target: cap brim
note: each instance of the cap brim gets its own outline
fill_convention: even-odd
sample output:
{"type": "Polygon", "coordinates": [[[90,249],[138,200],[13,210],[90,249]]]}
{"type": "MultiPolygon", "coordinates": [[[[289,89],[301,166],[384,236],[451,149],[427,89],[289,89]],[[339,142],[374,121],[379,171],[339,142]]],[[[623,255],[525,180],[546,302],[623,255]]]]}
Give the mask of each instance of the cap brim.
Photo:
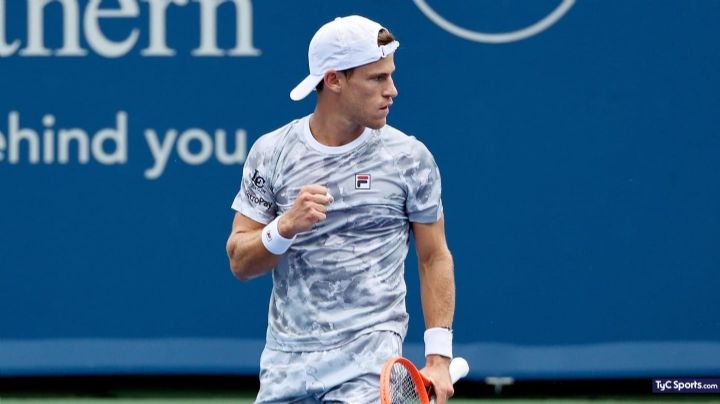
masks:
{"type": "Polygon", "coordinates": [[[312,75],[308,75],[305,79],[298,84],[290,93],[290,98],[295,101],[301,100],[313,91],[323,78],[323,75],[318,76],[312,75]]]}

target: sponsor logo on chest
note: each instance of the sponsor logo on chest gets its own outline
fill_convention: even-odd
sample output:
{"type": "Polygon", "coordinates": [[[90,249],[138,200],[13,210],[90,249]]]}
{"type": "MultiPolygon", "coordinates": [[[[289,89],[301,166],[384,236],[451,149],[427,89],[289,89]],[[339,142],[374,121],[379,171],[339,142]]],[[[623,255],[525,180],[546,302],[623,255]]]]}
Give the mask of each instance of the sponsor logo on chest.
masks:
{"type": "Polygon", "coordinates": [[[358,190],[370,190],[371,188],[371,175],[369,174],[356,174],[355,177],[355,189],[358,190]]]}

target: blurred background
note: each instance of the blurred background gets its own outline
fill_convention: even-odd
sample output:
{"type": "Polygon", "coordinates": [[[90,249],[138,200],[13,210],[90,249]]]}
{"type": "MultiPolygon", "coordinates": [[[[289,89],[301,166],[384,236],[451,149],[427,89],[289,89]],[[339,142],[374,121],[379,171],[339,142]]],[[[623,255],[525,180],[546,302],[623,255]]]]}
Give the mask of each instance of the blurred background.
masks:
{"type": "MultiPolygon", "coordinates": [[[[312,111],[315,97],[292,103],[287,94],[307,73],[307,44],[319,26],[337,16],[362,14],[388,27],[402,44],[395,58],[398,91],[388,123],[425,142],[441,169],[448,242],[455,258],[457,289],[455,353],[470,360],[470,382],[542,386],[557,381],[647,380],[664,377],[720,376],[720,61],[720,0],[417,0],[413,1],[91,0],[0,0],[0,381],[96,376],[233,377],[254,382],[264,338],[271,279],[267,276],[243,284],[232,277],[224,250],[233,215],[230,205],[239,188],[242,164],[256,138],[312,111]]],[[[406,268],[411,323],[404,350],[411,359],[420,360],[424,327],[419,302],[416,259],[411,251],[406,268]]]]}

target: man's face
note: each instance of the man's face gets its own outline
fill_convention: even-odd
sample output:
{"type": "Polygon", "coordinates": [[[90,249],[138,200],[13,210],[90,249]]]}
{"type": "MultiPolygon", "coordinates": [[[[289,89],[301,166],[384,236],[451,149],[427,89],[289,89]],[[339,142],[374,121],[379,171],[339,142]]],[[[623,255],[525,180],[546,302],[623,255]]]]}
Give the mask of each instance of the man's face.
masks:
{"type": "Polygon", "coordinates": [[[341,96],[341,102],[344,110],[353,123],[374,129],[385,127],[387,117],[392,100],[398,93],[392,78],[392,74],[395,70],[393,55],[389,56],[378,61],[355,68],[349,76],[344,77],[345,84],[341,96]]]}

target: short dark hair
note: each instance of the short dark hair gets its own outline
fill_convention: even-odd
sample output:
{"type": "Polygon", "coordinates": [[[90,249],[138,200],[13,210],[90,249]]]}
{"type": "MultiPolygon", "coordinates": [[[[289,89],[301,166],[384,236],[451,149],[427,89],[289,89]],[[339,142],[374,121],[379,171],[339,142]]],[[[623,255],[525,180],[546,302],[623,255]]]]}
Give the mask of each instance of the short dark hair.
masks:
{"type": "MultiPolygon", "coordinates": [[[[378,32],[378,41],[377,39],[378,46],[383,46],[395,41],[395,38],[391,32],[384,28],[378,32]]],[[[355,68],[351,68],[340,71],[339,72],[349,78],[352,74],[355,68]]],[[[318,84],[315,88],[317,92],[321,92],[324,87],[324,77],[318,84]]]]}

